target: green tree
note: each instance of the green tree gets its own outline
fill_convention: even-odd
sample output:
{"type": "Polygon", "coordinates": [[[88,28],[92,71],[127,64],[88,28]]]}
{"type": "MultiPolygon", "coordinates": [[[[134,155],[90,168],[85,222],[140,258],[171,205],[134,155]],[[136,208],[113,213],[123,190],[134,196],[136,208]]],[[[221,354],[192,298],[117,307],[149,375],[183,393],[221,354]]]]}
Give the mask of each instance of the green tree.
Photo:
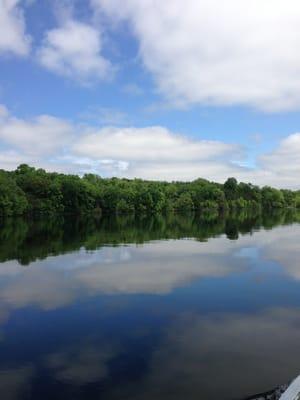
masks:
{"type": "Polygon", "coordinates": [[[281,208],[285,205],[283,193],[281,191],[274,188],[268,187],[270,186],[264,186],[262,190],[262,203],[263,207],[268,209],[277,208],[281,208]]]}
{"type": "Polygon", "coordinates": [[[233,200],[237,199],[238,193],[238,184],[236,179],[232,177],[230,178],[228,178],[224,184],[224,188],[225,196],[227,200],[233,200]]]}
{"type": "Polygon", "coordinates": [[[190,194],[188,193],[181,193],[181,194],[175,202],[174,205],[174,209],[180,211],[190,211],[194,209],[194,205],[190,194]]]}
{"type": "Polygon", "coordinates": [[[4,171],[0,171],[0,216],[21,215],[26,211],[28,207],[28,203],[26,197],[24,193],[17,185],[14,179],[4,171]]]}

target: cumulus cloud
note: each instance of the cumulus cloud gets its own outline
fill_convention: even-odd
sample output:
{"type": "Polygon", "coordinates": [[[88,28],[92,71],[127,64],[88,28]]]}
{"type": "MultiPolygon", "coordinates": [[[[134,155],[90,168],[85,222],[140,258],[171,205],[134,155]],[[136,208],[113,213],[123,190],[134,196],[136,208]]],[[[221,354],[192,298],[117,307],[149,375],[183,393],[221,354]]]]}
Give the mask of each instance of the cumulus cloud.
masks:
{"type": "Polygon", "coordinates": [[[3,106],[0,111],[0,139],[4,142],[24,152],[25,154],[34,156],[35,155],[50,154],[59,149],[70,140],[72,133],[72,126],[67,121],[47,115],[41,115],[28,120],[15,118],[16,117],[10,115],[6,109],[3,106]]]}
{"type": "Polygon", "coordinates": [[[300,165],[300,133],[296,133],[290,135],[282,140],[279,145],[276,149],[268,154],[263,155],[260,159],[261,164],[261,168],[265,170],[273,171],[279,181],[284,181],[291,187],[296,187],[299,181],[300,165]]]}
{"type": "Polygon", "coordinates": [[[11,170],[15,169],[18,165],[25,163],[29,164],[33,162],[33,161],[32,157],[31,157],[12,149],[1,151],[0,152],[0,168],[3,169],[7,170],[11,170]]]}
{"type": "Polygon", "coordinates": [[[240,168],[228,160],[241,159],[242,152],[239,146],[218,141],[200,140],[202,139],[193,140],[183,135],[177,134],[161,126],[140,128],[124,128],[108,127],[88,133],[80,138],[74,145],[72,149],[75,155],[89,159],[92,164],[99,160],[106,160],[106,163],[120,167],[115,170],[115,175],[133,178],[138,177],[146,179],[179,180],[188,180],[195,179],[201,176],[209,179],[224,180],[240,168]],[[115,162],[122,162],[118,166],[115,162]]]}
{"type": "Polygon", "coordinates": [[[129,164],[126,171],[120,174],[131,178],[138,177],[151,180],[182,181],[190,181],[201,177],[206,179],[220,182],[224,182],[229,176],[235,176],[239,178],[241,174],[248,179],[250,170],[243,174],[243,168],[229,161],[214,159],[212,155],[211,159],[196,161],[189,161],[188,158],[185,162],[179,163],[175,161],[166,163],[162,160],[157,162],[150,163],[145,162],[129,164]]]}
{"type": "Polygon", "coordinates": [[[19,5],[21,0],[0,0],[0,53],[13,53],[18,55],[23,56],[28,54],[30,49],[30,37],[26,34],[25,29],[25,23],[23,14],[22,10],[19,5]]]}
{"type": "Polygon", "coordinates": [[[92,158],[117,159],[121,159],[125,157],[133,161],[161,161],[159,160],[178,162],[190,160],[193,161],[201,159],[207,160],[213,157],[217,158],[237,152],[238,146],[226,144],[222,142],[203,140],[191,140],[186,137],[174,134],[165,128],[158,126],[144,128],[105,128],[93,133],[84,136],[74,147],[75,152],[92,158]]]}
{"type": "Polygon", "coordinates": [[[37,52],[38,60],[43,66],[56,73],[76,80],[83,84],[88,84],[95,80],[103,79],[108,77],[112,71],[112,67],[110,63],[102,54],[103,42],[101,32],[90,25],[72,19],[68,19],[59,27],[48,31],[45,35],[43,45],[37,52]]]}
{"type": "Polygon", "coordinates": [[[114,22],[127,21],[139,44],[140,56],[145,66],[154,76],[158,86],[168,99],[179,104],[188,104],[197,103],[209,105],[245,105],[268,111],[298,109],[300,105],[300,61],[297,50],[300,44],[300,37],[297,33],[300,20],[300,6],[297,0],[277,0],[270,2],[239,0],[229,0],[221,3],[217,0],[188,0],[184,2],[180,0],[91,0],[95,10],[108,15],[114,22]]]}
{"type": "Polygon", "coordinates": [[[274,150],[257,158],[257,167],[249,168],[242,166],[246,152],[240,145],[201,138],[192,138],[172,131],[162,126],[134,127],[122,126],[127,116],[108,108],[92,109],[84,116],[88,119],[106,118],[106,122],[115,119],[121,126],[103,126],[104,122],[96,124],[91,121],[84,124],[76,123],[49,115],[39,115],[29,118],[18,118],[12,115],[6,107],[0,104],[0,168],[14,169],[21,163],[26,163],[52,171],[82,174],[88,172],[96,173],[105,176],[113,176],[159,180],[192,180],[200,177],[223,183],[229,176],[235,176],[239,181],[251,182],[261,185],[271,185],[278,187],[299,188],[300,158],[300,133],[292,134],[283,139],[274,150]]]}
{"type": "Polygon", "coordinates": [[[85,165],[100,166],[100,160],[106,160],[107,165],[113,166],[110,172],[115,175],[124,176],[131,178],[138,177],[146,179],[177,180],[191,180],[201,177],[223,183],[230,176],[235,176],[239,181],[253,182],[260,185],[271,185],[278,187],[299,188],[300,160],[300,134],[293,134],[283,139],[274,150],[261,156],[257,161],[257,166],[253,168],[242,167],[243,156],[243,150],[240,146],[219,141],[213,141],[201,139],[191,139],[183,135],[178,134],[160,126],[141,128],[107,127],[89,132],[79,138],[72,148],[74,155],[78,156],[78,160],[83,160],[85,165]]]}

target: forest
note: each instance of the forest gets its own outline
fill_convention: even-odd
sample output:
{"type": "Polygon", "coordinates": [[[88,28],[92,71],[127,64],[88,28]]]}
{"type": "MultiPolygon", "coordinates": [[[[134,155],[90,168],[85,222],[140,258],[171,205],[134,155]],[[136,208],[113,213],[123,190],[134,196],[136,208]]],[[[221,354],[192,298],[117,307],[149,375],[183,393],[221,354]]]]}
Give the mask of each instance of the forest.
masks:
{"type": "Polygon", "coordinates": [[[176,182],[148,181],[140,179],[113,178],[103,178],[94,174],[86,174],[82,177],[47,171],[22,164],[14,171],[0,170],[0,216],[7,216],[37,214],[61,214],[80,215],[88,213],[119,214],[128,214],[157,213],[171,211],[194,211],[214,216],[228,211],[293,208],[300,208],[300,191],[281,190],[267,186],[261,188],[250,183],[237,182],[235,178],[231,177],[223,184],[213,182],[200,178],[190,182],[176,182]]]}

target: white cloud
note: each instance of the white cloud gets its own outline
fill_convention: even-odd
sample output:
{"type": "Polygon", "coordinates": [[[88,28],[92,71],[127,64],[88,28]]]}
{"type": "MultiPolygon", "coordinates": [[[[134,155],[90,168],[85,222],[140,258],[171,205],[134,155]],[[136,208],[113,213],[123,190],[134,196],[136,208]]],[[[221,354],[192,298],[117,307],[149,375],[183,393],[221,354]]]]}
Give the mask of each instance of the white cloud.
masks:
{"type": "Polygon", "coordinates": [[[175,161],[168,163],[166,163],[162,160],[156,163],[135,163],[128,168],[126,174],[122,174],[132,178],[135,177],[141,177],[145,179],[164,180],[170,181],[174,180],[189,181],[202,177],[206,179],[220,182],[224,182],[229,176],[238,176],[241,172],[242,168],[229,162],[214,160],[212,156],[212,159],[203,160],[193,162],[187,161],[180,163],[175,161]]]}
{"type": "Polygon", "coordinates": [[[203,140],[191,140],[184,136],[177,135],[163,127],[157,126],[142,128],[121,128],[107,127],[93,133],[85,135],[74,147],[75,152],[92,158],[121,159],[128,159],[132,161],[152,161],[176,162],[202,160],[208,160],[213,157],[216,159],[234,153],[238,152],[238,146],[226,144],[222,142],[203,140]]]}
{"type": "Polygon", "coordinates": [[[225,160],[241,158],[241,150],[238,146],[217,141],[199,140],[193,140],[182,135],[176,134],[160,126],[142,128],[123,128],[107,127],[82,136],[74,145],[72,150],[80,159],[85,156],[85,161],[91,159],[88,163],[93,164],[97,161],[104,160],[109,164],[118,167],[112,175],[131,177],[139,177],[147,179],[180,180],[190,180],[202,176],[211,179],[224,180],[239,168],[225,160]]]}
{"type": "Polygon", "coordinates": [[[300,133],[295,133],[283,139],[275,150],[268,154],[262,155],[261,160],[262,168],[264,169],[273,171],[277,175],[279,180],[284,180],[291,185],[297,185],[299,181],[300,165],[300,133]]]}
{"type": "Polygon", "coordinates": [[[102,37],[100,31],[91,26],[75,20],[68,19],[58,28],[48,31],[45,36],[43,45],[38,51],[37,55],[40,63],[51,71],[78,81],[83,84],[89,84],[96,80],[108,78],[112,71],[112,67],[109,61],[101,54],[103,45],[102,37]]]}
{"type": "Polygon", "coordinates": [[[259,185],[270,185],[279,188],[285,188],[300,189],[299,181],[300,167],[300,133],[295,133],[287,136],[279,142],[279,144],[275,146],[273,150],[263,154],[257,158],[256,167],[251,169],[240,169],[235,175],[239,180],[252,182],[259,185]]]}
{"type": "Polygon", "coordinates": [[[160,90],[173,102],[184,104],[198,103],[212,105],[246,105],[269,111],[298,109],[300,105],[300,60],[297,49],[300,45],[299,25],[300,21],[300,3],[296,0],[276,0],[269,2],[258,0],[229,0],[222,2],[215,0],[135,0],[91,0],[95,10],[106,13],[114,21],[128,21],[139,43],[139,52],[145,66],[154,76],[160,90]]]}
{"type": "Polygon", "coordinates": [[[0,0],[0,54],[9,52],[14,53],[18,55],[23,56],[28,54],[30,49],[30,38],[25,32],[25,23],[22,10],[19,6],[20,0],[0,0]]]}
{"type": "Polygon", "coordinates": [[[80,136],[71,149],[73,163],[81,165],[82,169],[91,167],[95,173],[103,171],[104,164],[106,168],[104,176],[122,176],[132,178],[138,177],[146,179],[167,180],[191,180],[201,177],[223,183],[230,176],[235,176],[239,181],[250,182],[260,185],[270,185],[281,188],[299,188],[300,158],[300,134],[296,133],[288,136],[279,143],[275,149],[257,159],[257,166],[252,168],[243,167],[242,163],[244,154],[240,146],[217,141],[211,141],[200,139],[191,139],[168,130],[163,127],[158,126],[141,128],[105,127],[101,129],[93,129],[80,136]]]}
{"type": "MultiPolygon", "coordinates": [[[[0,140],[9,145],[13,146],[13,152],[17,149],[26,155],[31,157],[39,155],[52,154],[56,151],[58,151],[71,139],[73,128],[71,124],[64,120],[47,115],[40,115],[29,120],[15,118],[14,116],[10,115],[7,109],[1,106],[0,113],[0,140]]],[[[11,151],[6,153],[7,156],[11,151]]]]}
{"type": "MultiPolygon", "coordinates": [[[[98,127],[93,124],[78,124],[48,115],[40,115],[25,119],[14,117],[5,107],[0,105],[0,168],[14,169],[21,163],[26,163],[52,171],[82,174],[86,172],[98,173],[103,176],[114,176],[160,180],[191,180],[201,177],[223,183],[229,176],[235,176],[238,180],[263,185],[271,185],[277,187],[299,188],[300,158],[300,134],[296,133],[288,136],[272,151],[261,156],[258,160],[255,168],[242,167],[244,151],[239,145],[218,141],[191,138],[171,131],[161,126],[139,127],[98,127]]],[[[117,118],[121,124],[124,114],[114,114],[113,110],[105,109],[100,110],[105,118],[110,119],[117,118]]]]}
{"type": "Polygon", "coordinates": [[[15,150],[13,150],[9,149],[9,150],[0,151],[0,169],[10,170],[14,170],[18,165],[25,163],[29,164],[33,161],[32,157],[29,157],[15,150]]]}

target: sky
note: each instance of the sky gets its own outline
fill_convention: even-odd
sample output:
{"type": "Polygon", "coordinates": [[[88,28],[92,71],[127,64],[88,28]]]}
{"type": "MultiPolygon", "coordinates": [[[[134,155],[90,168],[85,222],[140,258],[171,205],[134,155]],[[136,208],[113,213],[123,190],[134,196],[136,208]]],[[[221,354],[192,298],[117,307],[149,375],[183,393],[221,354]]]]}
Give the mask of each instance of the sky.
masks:
{"type": "Polygon", "coordinates": [[[0,169],[14,170],[21,162],[50,171],[81,174],[96,173],[104,177],[112,176],[161,180],[192,180],[199,177],[221,182],[232,176],[242,181],[285,188],[300,189],[299,177],[300,169],[300,3],[296,0],[143,0],[0,0],[0,169]]]}

